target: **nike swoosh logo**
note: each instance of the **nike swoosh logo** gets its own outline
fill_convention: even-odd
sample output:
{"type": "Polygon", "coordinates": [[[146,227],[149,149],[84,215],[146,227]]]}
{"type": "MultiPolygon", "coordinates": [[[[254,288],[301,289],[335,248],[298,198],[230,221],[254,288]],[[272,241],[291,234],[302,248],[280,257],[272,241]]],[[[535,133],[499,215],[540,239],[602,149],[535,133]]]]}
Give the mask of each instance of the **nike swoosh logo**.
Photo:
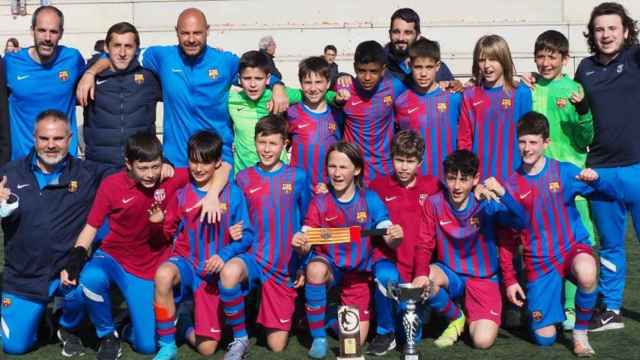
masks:
{"type": "Polygon", "coordinates": [[[131,197],[127,199],[124,199],[123,197],[122,202],[124,204],[126,204],[132,201],[135,197],[131,197]]]}
{"type": "Polygon", "coordinates": [[[415,107],[417,108],[415,108],[408,110],[409,115],[410,114],[418,110],[420,108],[415,107]]]}
{"type": "Polygon", "coordinates": [[[350,104],[353,106],[356,106],[362,103],[364,101],[354,101],[350,104]]]}
{"type": "Polygon", "coordinates": [[[260,190],[263,187],[258,187],[256,188],[251,189],[250,188],[249,193],[252,194],[260,190]]]}
{"type": "Polygon", "coordinates": [[[595,73],[595,71],[588,71],[590,72],[586,72],[585,75],[588,76],[589,76],[595,73]]]}
{"type": "Polygon", "coordinates": [[[473,105],[474,107],[479,105],[480,104],[484,102],[482,101],[475,101],[477,102],[473,102],[473,105]]]}
{"type": "Polygon", "coordinates": [[[26,79],[30,77],[30,75],[18,75],[17,78],[18,81],[26,79]]]}
{"type": "Polygon", "coordinates": [[[282,324],[286,324],[286,323],[290,322],[290,319],[279,319],[279,320],[282,324]]]}
{"type": "Polygon", "coordinates": [[[387,201],[388,202],[393,200],[397,198],[397,196],[393,196],[389,197],[385,197],[385,201],[387,201]]]}
{"type": "Polygon", "coordinates": [[[311,124],[307,123],[302,124],[298,125],[298,128],[302,129],[303,128],[307,127],[311,124]]]}
{"type": "Polygon", "coordinates": [[[192,207],[185,209],[185,212],[188,213],[195,209],[199,208],[199,206],[196,206],[192,207]]]}
{"type": "Polygon", "coordinates": [[[178,69],[172,68],[171,71],[175,73],[180,73],[184,71],[182,69],[178,69]]]}
{"type": "Polygon", "coordinates": [[[452,223],[452,221],[446,220],[442,220],[439,222],[441,226],[442,226],[452,223]]]}
{"type": "Polygon", "coordinates": [[[109,80],[98,80],[97,82],[96,80],[96,85],[100,85],[107,82],[109,80]]]}
{"type": "Polygon", "coordinates": [[[17,184],[17,189],[21,189],[29,186],[31,184],[19,184],[18,186],[17,184]]]}
{"type": "Polygon", "coordinates": [[[500,315],[496,312],[492,310],[490,310],[490,314],[494,316],[497,316],[500,315]]]}
{"type": "Polygon", "coordinates": [[[337,216],[333,216],[335,217],[327,218],[326,216],[325,221],[330,222],[328,221],[332,221],[338,218],[337,217],[337,216]]]}
{"type": "Polygon", "coordinates": [[[219,333],[222,331],[219,329],[210,328],[209,331],[212,333],[219,333]]]}
{"type": "Polygon", "coordinates": [[[605,325],[612,321],[614,318],[614,316],[612,316],[606,319],[602,319],[602,325],[605,325]]]}
{"type": "Polygon", "coordinates": [[[526,193],[519,196],[520,199],[524,199],[530,194],[531,194],[532,191],[531,190],[526,193]]]}

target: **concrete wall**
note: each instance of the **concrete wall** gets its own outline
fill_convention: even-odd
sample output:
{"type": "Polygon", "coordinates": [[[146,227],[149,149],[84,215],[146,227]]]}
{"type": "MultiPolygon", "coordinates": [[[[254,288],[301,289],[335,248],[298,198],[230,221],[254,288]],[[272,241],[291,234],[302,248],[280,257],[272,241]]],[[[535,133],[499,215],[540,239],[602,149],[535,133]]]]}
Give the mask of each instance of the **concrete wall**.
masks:
{"type": "MultiPolygon", "coordinates": [[[[259,37],[269,34],[275,37],[277,44],[276,62],[288,84],[297,84],[297,62],[303,58],[321,53],[325,44],[332,43],[338,47],[338,63],[343,70],[351,71],[353,51],[360,41],[373,39],[386,43],[390,14],[399,7],[410,7],[416,10],[422,18],[422,34],[440,42],[444,59],[455,74],[462,75],[469,74],[471,67],[471,53],[475,42],[482,34],[495,33],[502,35],[509,42],[519,72],[533,70],[532,48],[536,36],[546,29],[556,29],[567,35],[570,41],[573,58],[566,70],[571,74],[581,58],[587,55],[586,43],[582,35],[591,9],[601,1],[585,0],[450,0],[446,1],[416,0],[401,1],[359,0],[348,1],[338,0],[311,1],[307,0],[275,0],[269,1],[247,0],[189,1],[146,0],[136,1],[103,0],[52,0],[65,14],[65,33],[62,43],[79,48],[88,58],[96,39],[103,38],[109,26],[116,22],[126,20],[136,25],[141,33],[143,45],[176,43],[174,28],[177,15],[185,8],[193,6],[203,9],[211,26],[209,41],[211,45],[238,53],[256,48],[259,37]]],[[[28,1],[28,16],[11,17],[8,0],[0,2],[0,39],[16,35],[24,47],[32,43],[29,31],[31,13],[36,9],[40,1],[28,1]]],[[[622,2],[635,18],[640,18],[640,0],[626,0],[622,2]]]]}

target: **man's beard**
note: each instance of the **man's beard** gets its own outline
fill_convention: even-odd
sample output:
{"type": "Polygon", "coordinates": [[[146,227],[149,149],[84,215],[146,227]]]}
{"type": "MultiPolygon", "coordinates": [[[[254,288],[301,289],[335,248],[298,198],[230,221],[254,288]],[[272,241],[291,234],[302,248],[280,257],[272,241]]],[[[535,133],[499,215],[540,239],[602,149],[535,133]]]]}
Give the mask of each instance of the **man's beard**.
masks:
{"type": "Polygon", "coordinates": [[[395,42],[397,43],[392,43],[390,47],[391,52],[396,56],[400,58],[406,58],[408,55],[409,50],[409,46],[408,43],[404,42],[395,42]],[[397,44],[406,44],[406,48],[404,49],[398,49],[396,45],[397,44]]]}
{"type": "Polygon", "coordinates": [[[59,164],[65,158],[66,154],[58,154],[55,158],[51,158],[46,156],[46,153],[42,152],[38,152],[37,155],[39,161],[48,166],[54,166],[59,164]]]}

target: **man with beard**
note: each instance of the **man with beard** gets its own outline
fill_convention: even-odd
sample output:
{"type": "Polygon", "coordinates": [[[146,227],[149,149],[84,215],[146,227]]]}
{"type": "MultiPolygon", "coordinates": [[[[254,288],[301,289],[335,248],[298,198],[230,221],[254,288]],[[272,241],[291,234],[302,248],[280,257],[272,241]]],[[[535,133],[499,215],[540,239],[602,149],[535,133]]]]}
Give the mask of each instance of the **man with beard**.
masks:
{"type": "Polygon", "coordinates": [[[69,150],[72,156],[76,154],[77,146],[77,130],[75,114],[76,101],[74,95],[75,84],[85,69],[84,59],[76,49],[58,45],[63,33],[64,17],[60,10],[52,6],[41,6],[33,13],[31,29],[32,30],[34,46],[22,49],[17,53],[7,54],[5,61],[7,80],[7,86],[9,90],[9,120],[12,137],[11,146],[11,160],[21,159],[28,154],[33,145],[33,122],[39,113],[48,109],[56,109],[62,111],[70,121],[71,136],[69,150]]]}
{"type": "Polygon", "coordinates": [[[57,336],[63,343],[62,354],[66,357],[84,354],[84,348],[74,329],[79,326],[83,316],[83,298],[79,288],[61,285],[58,279],[61,270],[67,262],[69,252],[82,228],[100,181],[108,168],[89,162],[84,162],[70,155],[69,151],[72,135],[69,121],[64,113],[57,110],[48,110],[39,114],[36,119],[34,136],[35,148],[27,156],[9,163],[0,169],[0,214],[5,241],[5,262],[4,266],[0,333],[4,353],[22,354],[30,350],[36,342],[38,324],[52,296],[64,296],[63,311],[57,336]]]}

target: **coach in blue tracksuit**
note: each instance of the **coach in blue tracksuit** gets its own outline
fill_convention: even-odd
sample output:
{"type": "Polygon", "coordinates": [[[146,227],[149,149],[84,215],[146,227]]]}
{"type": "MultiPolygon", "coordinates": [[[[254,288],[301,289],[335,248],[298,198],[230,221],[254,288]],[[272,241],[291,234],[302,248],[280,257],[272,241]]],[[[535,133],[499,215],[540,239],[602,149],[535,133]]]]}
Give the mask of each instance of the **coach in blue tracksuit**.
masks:
{"type": "Polygon", "coordinates": [[[53,296],[64,296],[63,309],[58,336],[63,344],[63,356],[81,355],[85,351],[79,338],[74,332],[83,317],[83,296],[78,288],[60,286],[59,276],[61,269],[68,266],[70,251],[85,222],[100,180],[109,167],[79,160],[68,153],[72,135],[69,121],[64,113],[56,110],[49,110],[37,115],[34,136],[35,148],[25,157],[11,162],[0,168],[0,213],[5,240],[5,263],[4,267],[0,332],[4,353],[21,354],[30,350],[36,342],[38,324],[47,304],[53,296]]]}
{"type": "Polygon", "coordinates": [[[630,211],[636,234],[640,237],[640,187],[637,182],[640,177],[640,88],[640,48],[638,44],[638,29],[622,5],[614,3],[603,3],[593,9],[588,26],[587,41],[593,55],[582,60],[575,74],[575,79],[582,84],[589,102],[594,120],[595,136],[587,157],[587,167],[595,168],[602,178],[608,178],[622,194],[621,200],[613,201],[596,199],[591,201],[593,217],[600,236],[600,280],[599,287],[604,308],[593,315],[589,331],[598,331],[623,328],[624,324],[620,312],[625,284],[626,265],[625,240],[627,211],[630,211]]]}
{"type": "Polygon", "coordinates": [[[124,150],[127,140],[130,136],[141,132],[155,134],[156,118],[156,103],[162,99],[162,93],[160,83],[154,74],[149,70],[143,68],[136,59],[136,53],[140,44],[138,31],[132,24],[125,22],[119,22],[110,27],[106,35],[105,46],[110,63],[110,68],[95,76],[95,100],[91,101],[84,109],[84,128],[83,135],[86,146],[85,153],[86,159],[98,162],[116,165],[120,167],[124,166],[124,150]]]}

